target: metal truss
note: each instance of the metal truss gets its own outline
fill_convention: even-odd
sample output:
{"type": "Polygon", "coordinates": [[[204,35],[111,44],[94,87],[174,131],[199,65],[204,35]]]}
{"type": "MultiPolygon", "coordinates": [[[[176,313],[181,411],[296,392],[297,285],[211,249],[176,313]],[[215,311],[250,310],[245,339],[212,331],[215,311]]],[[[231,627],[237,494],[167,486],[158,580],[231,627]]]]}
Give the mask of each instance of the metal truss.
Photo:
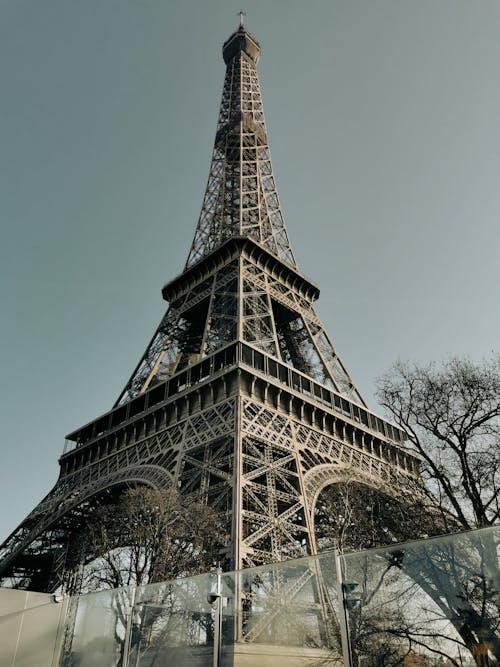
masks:
{"type": "Polygon", "coordinates": [[[242,400],[242,525],[242,542],[243,566],[250,567],[316,552],[314,529],[314,508],[320,492],[327,485],[352,479],[393,496],[412,485],[412,475],[395,465],[340,439],[315,429],[254,400],[246,398],[242,400]]]}
{"type": "MultiPolygon", "coordinates": [[[[162,290],[168,309],[131,378],[111,410],[68,436],[70,445],[60,459],[60,476],[55,486],[6,541],[0,551],[0,576],[17,584],[48,591],[75,585],[65,580],[66,558],[74,536],[102,496],[139,483],[156,488],[175,486],[185,493],[193,493],[220,512],[228,529],[224,563],[235,570],[317,552],[314,523],[316,500],[324,487],[350,478],[393,496],[419,486],[418,458],[403,447],[403,432],[369,411],[313,307],[320,289],[298,271],[281,214],[273,176],[256,67],[260,51],[255,39],[241,27],[223,46],[227,69],[208,184],[197,229],[184,271],[162,290]]],[[[262,630],[256,627],[250,631],[257,637],[262,630]]],[[[304,586],[312,575],[304,573],[304,586]]]]}
{"type": "Polygon", "coordinates": [[[256,67],[261,51],[252,36],[244,31],[239,31],[225,44],[224,55],[227,65],[213,154],[206,191],[198,224],[186,265],[187,269],[232,236],[250,236],[288,264],[295,266],[295,261],[282,216],[272,168],[258,75],[256,67]]]}
{"type": "MultiPolygon", "coordinates": [[[[236,339],[252,342],[265,351],[309,374],[348,397],[364,405],[364,401],[314,310],[311,295],[307,296],[250,259],[241,258],[211,274],[203,273],[203,277],[171,305],[116,404],[123,403],[143,392],[153,383],[163,380],[175,373],[180,367],[209,354],[222,345],[236,339]]],[[[296,271],[296,264],[280,208],[271,163],[260,88],[256,66],[260,56],[260,48],[252,36],[241,28],[224,45],[224,58],[227,64],[212,161],[200,217],[185,268],[185,273],[234,237],[245,237],[253,240],[296,271]]]]}
{"type": "Polygon", "coordinates": [[[362,405],[366,404],[337,353],[314,308],[312,295],[305,296],[296,286],[291,286],[274,275],[251,255],[252,247],[244,248],[240,256],[220,266],[197,284],[190,286],[171,306],[117,404],[122,404],[169,377],[179,370],[211,354],[234,340],[243,340],[310,376],[348,398],[362,405]]]}
{"type": "MultiPolygon", "coordinates": [[[[113,428],[112,421],[118,410],[111,413],[108,430],[95,431],[85,443],[85,430],[78,432],[83,441],[61,458],[61,475],[55,487],[7,541],[0,555],[3,572],[9,572],[16,559],[34,544],[53,554],[52,569],[61,570],[63,554],[80,519],[93,506],[89,502],[110,487],[143,484],[158,488],[174,485],[186,493],[193,493],[225,515],[228,529],[227,558],[232,567],[251,566],[315,552],[314,523],[315,500],[324,486],[349,476],[393,495],[416,480],[415,458],[383,434],[374,432],[374,416],[368,429],[360,420],[354,427],[350,419],[314,396],[314,387],[299,386],[293,377],[281,388],[278,402],[275,385],[260,377],[258,367],[248,373],[248,353],[255,355],[256,365],[262,353],[243,346],[237,355],[227,355],[228,365],[219,364],[220,372],[210,373],[201,382],[195,380],[205,372],[202,361],[189,372],[200,371],[190,386],[187,371],[177,376],[177,393],[121,423],[119,428],[113,428]],[[311,408],[316,411],[316,425],[310,424],[311,408]]],[[[153,388],[147,398],[153,399],[153,388]]]]}

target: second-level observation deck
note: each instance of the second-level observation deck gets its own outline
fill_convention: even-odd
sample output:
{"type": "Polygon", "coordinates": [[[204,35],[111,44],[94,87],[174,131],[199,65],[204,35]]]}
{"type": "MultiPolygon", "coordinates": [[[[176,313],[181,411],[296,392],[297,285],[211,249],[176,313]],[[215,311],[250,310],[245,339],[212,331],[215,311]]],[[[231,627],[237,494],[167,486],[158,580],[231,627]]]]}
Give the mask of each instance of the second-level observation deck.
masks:
{"type": "Polygon", "coordinates": [[[262,245],[250,237],[240,236],[232,236],[214,251],[200,259],[164,286],[162,290],[163,298],[171,304],[232,261],[242,256],[252,261],[260,268],[264,269],[281,283],[312,303],[319,298],[320,290],[318,286],[292,266],[288,265],[262,245]]]}
{"type": "MultiPolygon", "coordinates": [[[[235,376],[247,376],[242,381],[242,389],[252,383],[252,392],[273,403],[276,408],[302,421],[307,420],[311,425],[379,458],[397,466],[408,474],[418,475],[419,456],[403,446],[405,435],[401,429],[361,406],[247,343],[232,343],[176,374],[169,379],[151,387],[141,395],[117,407],[68,435],[60,462],[62,476],[104,457],[119,448],[128,446],[130,439],[125,436],[125,432],[135,431],[135,438],[145,437],[144,421],[175,403],[175,420],[179,421],[193,410],[203,410],[203,401],[190,399],[198,391],[212,392],[210,402],[215,402],[232,391],[238,381],[235,376]],[[259,392],[254,388],[259,383],[263,389],[259,392]]],[[[169,418],[162,419],[167,427],[169,418]]],[[[171,410],[170,419],[174,418],[171,410]]]]}

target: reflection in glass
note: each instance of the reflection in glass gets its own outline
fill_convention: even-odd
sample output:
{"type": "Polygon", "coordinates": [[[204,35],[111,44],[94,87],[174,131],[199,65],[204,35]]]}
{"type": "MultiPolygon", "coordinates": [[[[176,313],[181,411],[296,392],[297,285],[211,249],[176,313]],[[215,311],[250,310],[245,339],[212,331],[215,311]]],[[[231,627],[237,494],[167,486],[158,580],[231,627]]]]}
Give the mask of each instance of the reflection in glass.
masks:
{"type": "MultiPolygon", "coordinates": [[[[219,607],[214,602],[220,598],[222,664],[262,667],[271,663],[312,667],[342,665],[342,658],[336,556],[332,551],[320,555],[218,576],[214,572],[170,582],[84,595],[77,599],[76,615],[68,614],[67,633],[71,643],[62,664],[74,667],[150,667],[167,664],[190,667],[212,665],[217,646],[213,635],[219,607]]],[[[500,665],[500,578],[499,569],[500,527],[463,533],[343,555],[343,603],[347,613],[352,667],[387,667],[500,665]]]]}

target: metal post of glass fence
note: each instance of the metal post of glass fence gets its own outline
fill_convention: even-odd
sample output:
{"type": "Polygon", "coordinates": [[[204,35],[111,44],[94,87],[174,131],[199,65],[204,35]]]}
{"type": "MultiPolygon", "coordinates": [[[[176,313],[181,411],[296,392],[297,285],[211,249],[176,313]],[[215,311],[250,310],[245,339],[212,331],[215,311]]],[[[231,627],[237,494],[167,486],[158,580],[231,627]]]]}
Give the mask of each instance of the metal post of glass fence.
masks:
{"type": "Polygon", "coordinates": [[[129,658],[131,638],[131,632],[133,617],[136,593],[136,587],[134,586],[131,592],[131,597],[130,604],[127,608],[126,617],[126,627],[124,641],[124,649],[122,667],[129,667],[129,658]]]}
{"type": "Polygon", "coordinates": [[[213,605],[214,611],[214,627],[213,664],[212,662],[213,667],[220,667],[221,663],[222,626],[222,616],[223,600],[221,592],[221,569],[218,567],[217,574],[216,591],[208,595],[208,602],[213,605]]]}
{"type": "Polygon", "coordinates": [[[344,591],[344,577],[342,564],[342,556],[337,548],[335,548],[334,552],[337,580],[337,587],[339,607],[339,621],[341,636],[342,653],[343,657],[344,667],[352,667],[352,659],[350,647],[349,629],[348,622],[348,614],[344,591]]]}

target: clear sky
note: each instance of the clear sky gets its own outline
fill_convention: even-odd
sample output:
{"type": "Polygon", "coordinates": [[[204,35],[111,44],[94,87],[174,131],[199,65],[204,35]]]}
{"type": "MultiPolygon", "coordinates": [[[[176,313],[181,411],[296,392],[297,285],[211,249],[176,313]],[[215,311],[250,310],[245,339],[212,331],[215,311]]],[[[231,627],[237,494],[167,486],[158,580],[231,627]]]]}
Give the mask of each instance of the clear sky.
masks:
{"type": "MultiPolygon", "coordinates": [[[[220,46],[237,25],[241,0],[0,0],[0,206],[1,394],[0,541],[6,537],[55,483],[65,434],[110,409],[164,313],[160,287],[181,271],[194,233],[208,173],[224,71],[220,46]]],[[[260,77],[275,173],[286,224],[301,270],[323,288],[317,309],[362,394],[374,408],[373,383],[398,358],[425,361],[462,353],[479,360],[498,347],[499,328],[500,98],[500,1],[491,0],[247,0],[247,27],[261,43],[260,77]]]]}

